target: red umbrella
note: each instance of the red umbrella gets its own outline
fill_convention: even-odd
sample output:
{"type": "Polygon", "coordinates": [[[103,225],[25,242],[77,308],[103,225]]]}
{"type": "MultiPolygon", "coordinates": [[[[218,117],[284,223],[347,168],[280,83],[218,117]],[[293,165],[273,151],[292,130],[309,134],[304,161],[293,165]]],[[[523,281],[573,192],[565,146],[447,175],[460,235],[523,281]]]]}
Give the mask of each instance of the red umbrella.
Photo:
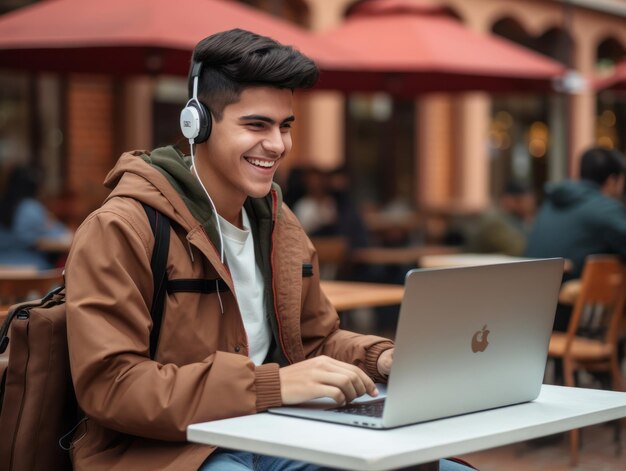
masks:
{"type": "Polygon", "coordinates": [[[623,60],[616,66],[614,72],[610,76],[597,79],[594,83],[594,88],[597,90],[606,90],[604,89],[624,91],[626,90],[626,60],[623,60]]]}
{"type": "Polygon", "coordinates": [[[326,37],[321,37],[257,10],[232,1],[215,0],[47,0],[18,10],[0,17],[0,66],[35,71],[102,73],[112,75],[159,73],[185,76],[188,71],[191,50],[199,40],[215,32],[237,27],[268,35],[283,43],[293,45],[316,60],[322,70],[320,87],[350,91],[381,91],[409,95],[429,91],[485,90],[490,91],[549,89],[551,78],[563,72],[561,65],[505,41],[473,33],[432,7],[414,6],[398,10],[398,3],[376,2],[365,4],[360,13],[326,37]]]}
{"type": "Polygon", "coordinates": [[[305,30],[263,12],[232,1],[210,0],[47,0],[25,7],[0,17],[0,63],[2,67],[37,71],[104,73],[111,75],[158,73],[184,75],[188,74],[191,52],[199,40],[213,33],[233,28],[242,28],[273,37],[282,43],[292,45],[314,59],[322,69],[341,67],[349,56],[334,44],[329,44],[305,30]]]}
{"type": "MultiPolygon", "coordinates": [[[[352,89],[365,91],[386,90],[401,95],[413,95],[420,92],[435,91],[485,90],[493,92],[536,90],[548,91],[552,89],[552,80],[564,73],[565,69],[560,63],[501,38],[472,31],[456,20],[447,15],[441,7],[398,0],[372,0],[357,7],[352,15],[339,27],[326,33],[324,37],[348,47],[357,48],[369,57],[368,63],[360,68],[358,78],[348,74],[343,74],[343,80],[352,82],[352,89]]],[[[332,77],[338,84],[341,74],[332,77]]]]}

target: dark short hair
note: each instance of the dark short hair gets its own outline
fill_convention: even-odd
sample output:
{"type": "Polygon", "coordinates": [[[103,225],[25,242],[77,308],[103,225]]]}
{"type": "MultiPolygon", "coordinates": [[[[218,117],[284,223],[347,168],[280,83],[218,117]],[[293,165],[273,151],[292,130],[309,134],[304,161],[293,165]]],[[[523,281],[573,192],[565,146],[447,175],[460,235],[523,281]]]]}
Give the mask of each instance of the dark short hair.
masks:
{"type": "Polygon", "coordinates": [[[618,175],[626,173],[626,164],[624,155],[616,150],[599,147],[595,147],[589,149],[583,153],[580,163],[580,178],[598,183],[599,185],[603,185],[611,175],[618,175]]]}
{"type": "MultiPolygon", "coordinates": [[[[290,46],[283,45],[268,37],[239,29],[234,29],[213,34],[200,41],[193,50],[192,62],[203,62],[198,87],[198,98],[210,111],[217,120],[221,119],[224,108],[228,105],[237,102],[243,89],[253,86],[268,86],[285,89],[303,89],[312,87],[318,79],[319,71],[315,63],[309,58],[290,46]]],[[[189,94],[191,97],[193,84],[190,78],[189,94]]]]}

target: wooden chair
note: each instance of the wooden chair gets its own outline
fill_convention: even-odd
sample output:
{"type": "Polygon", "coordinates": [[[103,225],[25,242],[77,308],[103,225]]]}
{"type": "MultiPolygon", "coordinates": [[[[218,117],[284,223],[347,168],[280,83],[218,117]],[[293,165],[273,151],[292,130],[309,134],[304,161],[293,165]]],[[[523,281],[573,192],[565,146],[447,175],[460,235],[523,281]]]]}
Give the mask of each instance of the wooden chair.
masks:
{"type": "MultiPolygon", "coordinates": [[[[562,359],[564,382],[566,386],[576,386],[576,372],[583,370],[594,372],[605,372],[609,374],[613,389],[625,390],[618,357],[618,332],[623,315],[626,292],[626,267],[616,256],[602,255],[593,255],[586,258],[580,282],[580,286],[569,323],[567,332],[552,332],[549,348],[549,357],[562,359]]],[[[572,465],[578,464],[579,430],[571,430],[570,435],[570,456],[572,465]]]]}
{"type": "Polygon", "coordinates": [[[30,267],[14,267],[0,266],[0,304],[5,305],[13,304],[24,300],[37,298],[42,296],[55,287],[63,283],[63,269],[38,270],[30,267]]]}
{"type": "Polygon", "coordinates": [[[347,239],[342,236],[319,236],[310,238],[317,252],[320,269],[320,278],[330,280],[335,279],[337,275],[348,258],[348,254],[349,248],[347,239]]]}

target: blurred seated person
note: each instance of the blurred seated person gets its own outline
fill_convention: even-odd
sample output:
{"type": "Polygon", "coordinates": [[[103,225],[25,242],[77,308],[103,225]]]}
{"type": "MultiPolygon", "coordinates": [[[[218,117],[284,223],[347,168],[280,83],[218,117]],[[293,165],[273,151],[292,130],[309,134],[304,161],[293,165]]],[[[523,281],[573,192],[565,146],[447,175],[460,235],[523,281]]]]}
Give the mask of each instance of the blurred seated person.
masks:
{"type": "MultiPolygon", "coordinates": [[[[626,258],[626,207],[619,199],[623,193],[626,173],[626,159],[619,151],[596,147],[583,152],[580,162],[580,179],[547,185],[545,199],[536,217],[524,255],[530,257],[562,257],[572,262],[572,269],[564,274],[564,280],[580,277],[586,256],[593,254],[616,254],[626,258]]],[[[571,307],[559,305],[554,330],[566,330],[571,307]]]]}
{"type": "Polygon", "coordinates": [[[476,228],[468,238],[466,248],[467,252],[482,253],[500,253],[515,256],[523,255],[526,245],[529,229],[536,210],[535,198],[531,188],[519,182],[511,181],[505,187],[496,207],[488,210],[480,219],[476,228]]]}
{"type": "Polygon", "coordinates": [[[349,171],[344,167],[339,167],[330,172],[329,177],[330,191],[334,198],[337,206],[338,216],[337,226],[339,234],[344,236],[348,239],[350,248],[362,248],[370,245],[370,241],[369,234],[361,213],[350,192],[351,180],[349,171]]]}
{"type": "MultiPolygon", "coordinates": [[[[292,204],[292,209],[298,218],[306,232],[310,237],[331,236],[342,236],[346,238],[350,248],[357,248],[369,246],[368,232],[362,217],[349,192],[350,180],[348,172],[342,167],[327,172],[313,166],[300,170],[299,177],[302,187],[300,196],[292,204]]],[[[289,191],[293,193],[293,189],[289,191]]]]}
{"type": "Polygon", "coordinates": [[[278,170],[275,176],[275,181],[280,185],[283,190],[283,202],[289,207],[293,209],[296,201],[303,197],[305,193],[304,176],[307,170],[307,167],[296,166],[289,169],[287,176],[278,170]]]}
{"type": "Polygon", "coordinates": [[[338,235],[338,231],[339,211],[337,202],[331,190],[329,175],[318,168],[310,167],[305,169],[302,178],[302,183],[304,188],[304,192],[300,198],[295,202],[292,209],[302,225],[308,236],[321,236],[338,235]]]}
{"type": "Polygon", "coordinates": [[[591,148],[582,155],[580,162],[580,179],[547,185],[545,199],[537,216],[530,235],[525,255],[531,257],[550,257],[559,256],[571,260],[573,267],[567,276],[579,279],[586,255],[604,253],[626,256],[626,207],[619,199],[623,193],[626,171],[626,163],[624,155],[617,151],[603,148],[591,148]]]}
{"type": "Polygon", "coordinates": [[[66,226],[54,218],[37,198],[39,185],[38,180],[34,172],[25,166],[14,166],[8,173],[0,191],[0,265],[31,266],[41,270],[53,268],[54,264],[47,254],[38,249],[37,242],[44,238],[58,238],[64,240],[71,239],[72,233],[66,226]]]}

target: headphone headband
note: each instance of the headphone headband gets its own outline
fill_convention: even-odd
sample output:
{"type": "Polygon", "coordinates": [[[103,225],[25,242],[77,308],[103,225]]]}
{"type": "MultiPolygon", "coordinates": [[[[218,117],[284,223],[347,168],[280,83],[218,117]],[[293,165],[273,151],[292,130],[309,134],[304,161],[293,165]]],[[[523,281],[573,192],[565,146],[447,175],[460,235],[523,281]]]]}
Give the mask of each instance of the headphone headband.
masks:
{"type": "Polygon", "coordinates": [[[203,62],[193,61],[190,74],[190,80],[192,80],[192,96],[187,103],[180,115],[180,125],[183,135],[189,140],[190,144],[197,144],[206,141],[210,136],[212,124],[210,114],[204,105],[198,99],[198,84],[203,62]]]}
{"type": "Polygon", "coordinates": [[[191,78],[201,75],[200,74],[202,66],[202,62],[197,61],[193,61],[191,71],[191,78]]]}
{"type": "Polygon", "coordinates": [[[197,100],[197,89],[200,75],[202,67],[202,62],[193,61],[191,70],[190,74],[190,78],[192,82],[192,98],[197,100]]]}

